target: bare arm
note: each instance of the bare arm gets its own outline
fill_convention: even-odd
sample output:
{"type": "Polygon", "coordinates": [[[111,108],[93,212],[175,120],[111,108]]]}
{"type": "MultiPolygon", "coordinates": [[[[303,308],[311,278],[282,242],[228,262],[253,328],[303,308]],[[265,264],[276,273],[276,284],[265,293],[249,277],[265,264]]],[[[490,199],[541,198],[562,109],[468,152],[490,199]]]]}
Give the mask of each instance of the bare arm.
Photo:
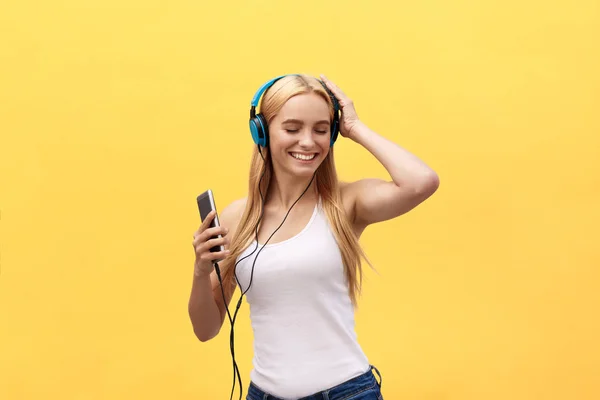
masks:
{"type": "Polygon", "coordinates": [[[395,143],[372,131],[364,123],[358,122],[351,138],[364,147],[379,160],[391,176],[389,181],[368,178],[357,181],[347,185],[347,190],[353,200],[355,224],[362,227],[378,222],[388,220],[399,216],[411,210],[428,198],[436,191],[439,185],[439,179],[436,173],[420,159],[395,143]]]}
{"type": "Polygon", "coordinates": [[[340,131],[341,135],[352,140],[365,148],[383,165],[390,175],[390,180],[374,179],[362,179],[343,186],[344,197],[349,199],[355,229],[360,232],[368,225],[397,217],[413,209],[433,194],[439,188],[439,177],[432,169],[416,156],[412,154],[400,146],[369,129],[358,117],[352,100],[347,97],[333,82],[322,76],[323,80],[339,101],[342,112],[340,131]]]}
{"type": "MultiPolygon", "coordinates": [[[[195,268],[190,296],[188,304],[188,313],[195,334],[200,341],[204,342],[216,337],[222,327],[226,314],[226,307],[229,303],[235,290],[235,284],[224,288],[226,302],[223,301],[223,294],[215,271],[211,261],[205,261],[206,265],[210,268],[195,268]]],[[[229,248],[229,237],[233,237],[233,232],[237,225],[243,205],[242,201],[238,200],[225,207],[219,216],[222,230],[228,229],[228,233],[222,233],[225,249],[229,248]]],[[[206,245],[208,249],[219,242],[214,242],[206,245]]],[[[202,226],[195,235],[202,235],[202,226]]]]}
{"type": "MultiPolygon", "coordinates": [[[[223,324],[225,312],[222,299],[219,302],[214,294],[215,280],[212,276],[216,275],[213,272],[208,275],[202,275],[198,276],[194,275],[190,297],[188,305],[188,311],[194,332],[198,339],[203,342],[207,341],[215,337],[219,332],[223,324]],[[221,311],[221,306],[223,309],[223,314],[221,311]]],[[[219,298],[222,296],[219,289],[219,298]]]]}

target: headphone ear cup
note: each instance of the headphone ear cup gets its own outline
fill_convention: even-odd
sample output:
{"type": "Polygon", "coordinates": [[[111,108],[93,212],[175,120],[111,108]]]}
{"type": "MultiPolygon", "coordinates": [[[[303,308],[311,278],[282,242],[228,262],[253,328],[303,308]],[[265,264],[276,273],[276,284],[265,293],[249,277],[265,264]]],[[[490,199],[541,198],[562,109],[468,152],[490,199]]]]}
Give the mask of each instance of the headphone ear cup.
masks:
{"type": "Polygon", "coordinates": [[[260,144],[261,140],[262,134],[260,131],[260,124],[255,116],[249,120],[249,126],[251,133],[252,138],[255,144],[260,144]]]}
{"type": "Polygon", "coordinates": [[[338,101],[334,94],[333,94],[322,80],[319,81],[329,96],[333,104],[334,108],[334,115],[331,127],[330,143],[330,147],[332,147],[337,139],[339,131],[339,117],[338,110],[340,109],[338,101]]]}
{"type": "Polygon", "coordinates": [[[263,137],[262,142],[259,144],[263,147],[268,147],[269,143],[269,139],[268,124],[265,117],[260,113],[256,116],[261,126],[261,130],[263,137]]]}
{"type": "Polygon", "coordinates": [[[339,131],[339,118],[338,113],[336,110],[335,112],[331,127],[331,132],[330,147],[332,147],[337,139],[339,131]]]}
{"type": "Polygon", "coordinates": [[[264,117],[259,112],[255,117],[251,118],[249,124],[252,136],[254,143],[262,147],[268,147],[268,126],[264,117]]]}

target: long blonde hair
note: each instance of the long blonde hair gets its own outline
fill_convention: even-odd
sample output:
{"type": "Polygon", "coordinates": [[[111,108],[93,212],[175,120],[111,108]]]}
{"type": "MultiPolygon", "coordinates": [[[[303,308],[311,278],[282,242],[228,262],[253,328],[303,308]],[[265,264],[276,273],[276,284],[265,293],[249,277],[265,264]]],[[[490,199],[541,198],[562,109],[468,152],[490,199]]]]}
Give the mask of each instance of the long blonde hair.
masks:
{"type": "MultiPolygon", "coordinates": [[[[363,274],[361,263],[361,256],[371,265],[361,247],[343,206],[337,174],[334,161],[333,146],[324,160],[317,170],[315,178],[316,189],[322,200],[322,205],[328,219],[341,253],[350,296],[353,305],[357,307],[357,300],[361,291],[363,274]]],[[[221,264],[222,277],[224,287],[234,288],[234,264],[239,256],[255,238],[255,230],[261,216],[262,208],[262,202],[259,187],[263,197],[267,194],[273,173],[273,166],[268,148],[261,148],[262,158],[256,146],[252,155],[249,178],[248,197],[244,211],[239,222],[238,227],[229,247],[231,253],[221,264]]],[[[269,123],[289,98],[297,95],[311,92],[319,95],[328,102],[330,113],[330,118],[333,119],[334,108],[331,100],[327,92],[316,78],[303,75],[291,75],[280,79],[264,93],[259,110],[269,123]]]]}

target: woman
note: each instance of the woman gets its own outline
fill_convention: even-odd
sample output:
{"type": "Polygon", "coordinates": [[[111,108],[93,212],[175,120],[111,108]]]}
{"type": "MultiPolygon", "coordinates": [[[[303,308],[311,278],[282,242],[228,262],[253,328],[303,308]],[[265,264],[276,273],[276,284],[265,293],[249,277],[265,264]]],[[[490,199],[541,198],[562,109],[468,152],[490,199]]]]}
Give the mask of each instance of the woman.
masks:
{"type": "Polygon", "coordinates": [[[361,257],[366,260],[358,241],[366,226],[397,217],[414,208],[437,190],[439,183],[436,173],[412,154],[371,130],[359,119],[352,101],[334,84],[322,75],[320,80],[306,75],[290,75],[276,78],[264,85],[254,98],[253,105],[257,105],[263,91],[260,120],[251,111],[251,129],[256,146],[251,162],[248,197],[231,202],[219,215],[221,227],[206,229],[214,216],[207,217],[194,235],[193,244],[196,256],[189,312],[194,331],[199,340],[206,341],[218,335],[226,315],[231,317],[227,307],[237,286],[248,299],[254,336],[254,359],[247,399],[382,399],[380,386],[354,332],[354,311],[360,291],[362,278],[361,257]],[[337,136],[338,123],[341,136],[366,148],[388,171],[391,180],[363,179],[350,183],[338,182],[334,161],[333,146],[337,136]],[[225,252],[209,252],[210,247],[223,244],[225,252]]]}

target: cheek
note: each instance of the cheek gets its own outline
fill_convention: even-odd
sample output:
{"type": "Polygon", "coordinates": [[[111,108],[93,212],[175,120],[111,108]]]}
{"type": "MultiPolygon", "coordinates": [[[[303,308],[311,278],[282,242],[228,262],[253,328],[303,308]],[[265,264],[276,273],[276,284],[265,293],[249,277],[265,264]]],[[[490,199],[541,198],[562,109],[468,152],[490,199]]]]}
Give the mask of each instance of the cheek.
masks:
{"type": "Polygon", "coordinates": [[[284,133],[280,135],[279,134],[275,143],[274,143],[277,150],[281,151],[285,151],[289,148],[293,146],[295,142],[294,138],[293,138],[289,136],[284,133]]]}
{"type": "Polygon", "coordinates": [[[316,139],[320,146],[321,147],[325,150],[329,148],[330,142],[331,137],[329,133],[325,134],[319,134],[318,138],[316,139]]]}
{"type": "Polygon", "coordinates": [[[286,137],[285,132],[277,131],[272,131],[272,129],[269,133],[269,141],[272,147],[277,148],[279,148],[285,146],[286,142],[286,137]]]}

